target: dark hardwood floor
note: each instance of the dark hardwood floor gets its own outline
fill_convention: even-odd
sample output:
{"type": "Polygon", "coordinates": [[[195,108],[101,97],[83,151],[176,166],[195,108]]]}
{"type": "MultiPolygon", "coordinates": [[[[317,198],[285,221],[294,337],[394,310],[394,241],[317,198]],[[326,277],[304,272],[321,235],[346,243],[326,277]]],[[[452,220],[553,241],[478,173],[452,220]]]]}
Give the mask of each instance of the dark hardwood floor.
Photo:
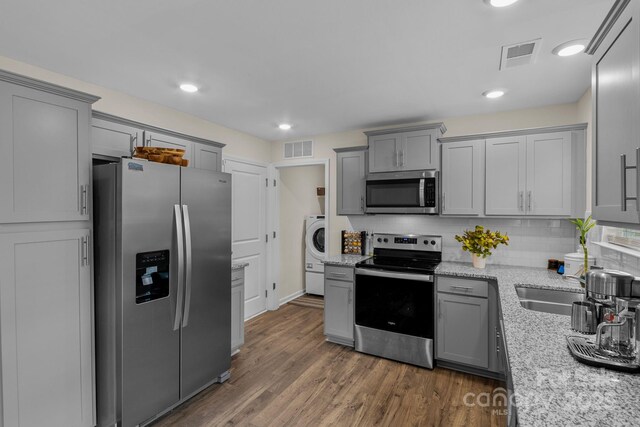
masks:
{"type": "Polygon", "coordinates": [[[465,406],[463,398],[467,393],[491,393],[496,387],[504,387],[503,383],[443,369],[428,370],[359,353],[342,346],[326,342],[323,333],[323,313],[321,309],[286,304],[277,311],[266,313],[246,323],[246,345],[232,359],[231,377],[226,383],[214,385],[155,423],[153,427],[168,426],[319,426],[323,425],[346,426],[505,426],[505,418],[489,407],[465,406]]]}

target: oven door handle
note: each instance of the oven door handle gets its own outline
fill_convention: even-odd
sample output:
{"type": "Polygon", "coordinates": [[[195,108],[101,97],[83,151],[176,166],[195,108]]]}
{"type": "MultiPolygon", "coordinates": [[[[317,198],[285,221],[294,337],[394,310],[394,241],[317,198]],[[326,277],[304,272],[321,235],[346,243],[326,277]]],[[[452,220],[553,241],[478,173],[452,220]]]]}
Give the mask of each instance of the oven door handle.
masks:
{"type": "Polygon", "coordinates": [[[388,278],[404,280],[420,281],[425,282],[433,282],[433,275],[393,272],[377,270],[370,269],[356,268],[355,271],[356,275],[364,276],[368,276],[388,278]]]}
{"type": "Polygon", "coordinates": [[[419,187],[419,199],[420,207],[425,207],[425,178],[421,178],[420,180],[419,187]]]}

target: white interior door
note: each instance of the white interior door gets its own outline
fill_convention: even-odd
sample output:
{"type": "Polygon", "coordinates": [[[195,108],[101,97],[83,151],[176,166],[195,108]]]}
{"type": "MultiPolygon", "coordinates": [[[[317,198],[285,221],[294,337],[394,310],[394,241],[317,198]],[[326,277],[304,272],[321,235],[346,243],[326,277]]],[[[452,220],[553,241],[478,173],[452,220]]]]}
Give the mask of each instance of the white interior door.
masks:
{"type": "Polygon", "coordinates": [[[224,163],[225,172],[232,174],[232,246],[234,261],[249,263],[245,270],[245,318],[251,317],[266,310],[267,254],[266,235],[266,189],[267,167],[234,160],[226,159],[224,163]]]}

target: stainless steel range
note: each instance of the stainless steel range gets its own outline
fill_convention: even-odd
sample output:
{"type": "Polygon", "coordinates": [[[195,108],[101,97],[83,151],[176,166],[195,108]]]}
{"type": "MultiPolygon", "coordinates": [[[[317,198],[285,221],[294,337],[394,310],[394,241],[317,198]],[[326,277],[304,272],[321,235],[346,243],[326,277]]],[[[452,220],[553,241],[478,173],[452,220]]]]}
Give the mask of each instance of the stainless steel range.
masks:
{"type": "Polygon", "coordinates": [[[381,234],[377,233],[373,236],[374,257],[356,264],[355,297],[355,350],[432,369],[433,365],[433,344],[435,319],[434,300],[435,296],[434,281],[434,271],[441,260],[442,252],[442,240],[441,236],[381,234]]]}

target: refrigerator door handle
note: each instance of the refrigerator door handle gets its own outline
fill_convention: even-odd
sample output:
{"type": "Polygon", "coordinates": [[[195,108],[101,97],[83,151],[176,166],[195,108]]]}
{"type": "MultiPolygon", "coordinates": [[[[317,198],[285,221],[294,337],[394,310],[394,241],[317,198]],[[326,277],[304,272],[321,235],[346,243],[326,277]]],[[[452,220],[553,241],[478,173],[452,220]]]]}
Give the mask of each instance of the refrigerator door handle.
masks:
{"type": "Polygon", "coordinates": [[[191,241],[190,218],[187,205],[182,205],[183,213],[185,248],[185,264],[186,268],[185,275],[185,287],[186,289],[184,315],[182,325],[183,328],[187,326],[189,321],[192,286],[192,252],[191,241]]]}
{"type": "Polygon", "coordinates": [[[184,275],[183,269],[184,263],[184,246],[182,213],[181,215],[180,205],[174,205],[174,209],[177,243],[177,256],[178,260],[177,265],[177,296],[173,330],[175,331],[179,329],[182,316],[183,297],[183,293],[184,283],[183,285],[184,275]]]}

